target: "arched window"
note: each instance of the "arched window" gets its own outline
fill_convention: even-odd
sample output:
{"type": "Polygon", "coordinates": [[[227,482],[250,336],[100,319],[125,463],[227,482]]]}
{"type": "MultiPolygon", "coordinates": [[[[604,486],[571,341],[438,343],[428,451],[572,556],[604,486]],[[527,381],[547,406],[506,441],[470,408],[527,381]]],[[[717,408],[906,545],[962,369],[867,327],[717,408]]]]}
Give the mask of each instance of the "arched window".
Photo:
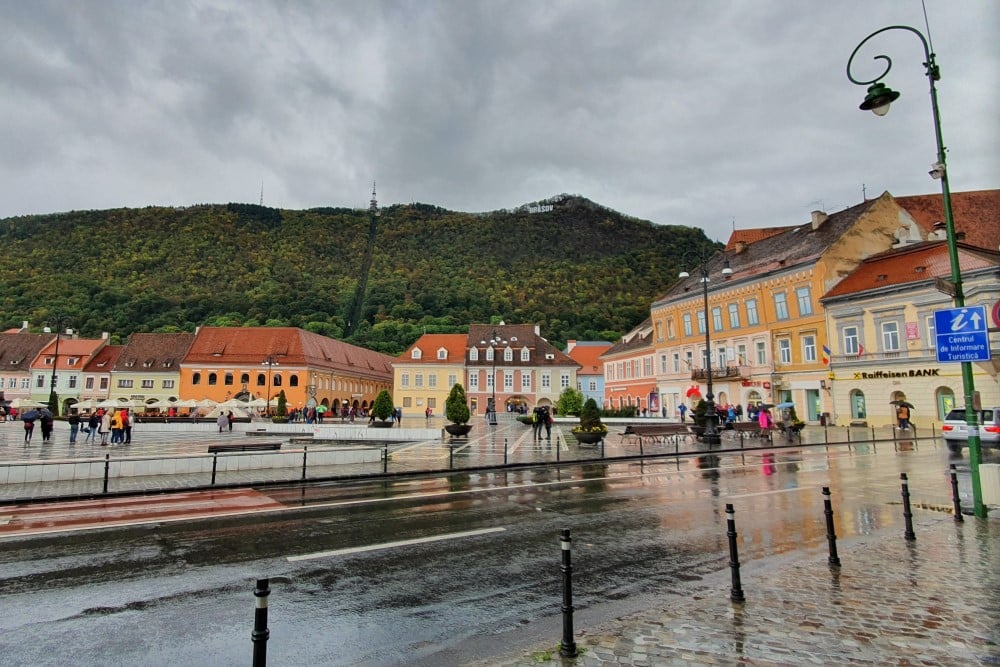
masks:
{"type": "Polygon", "coordinates": [[[938,414],[938,419],[944,420],[947,415],[955,406],[955,396],[953,390],[949,387],[940,387],[935,390],[936,407],[938,414]]]}
{"type": "Polygon", "coordinates": [[[201,380],[201,373],[197,372],[195,372],[192,376],[192,385],[196,385],[200,384],[201,380]]]}
{"type": "Polygon", "coordinates": [[[469,351],[469,357],[470,361],[477,361],[479,358],[478,348],[472,347],[469,351]]]}
{"type": "Polygon", "coordinates": [[[234,376],[232,372],[227,372],[224,377],[224,384],[228,386],[233,385],[234,381],[234,376]]]}
{"type": "Polygon", "coordinates": [[[509,362],[513,360],[513,350],[509,347],[504,349],[503,358],[505,362],[509,362]]]}
{"type": "Polygon", "coordinates": [[[257,377],[256,385],[259,386],[265,386],[266,382],[266,375],[263,373],[259,373],[257,377]]]}
{"type": "Polygon", "coordinates": [[[298,387],[299,385],[299,380],[297,375],[291,375],[289,378],[289,386],[292,387],[298,387]]]}
{"type": "Polygon", "coordinates": [[[853,389],[850,393],[851,418],[855,420],[862,420],[866,419],[867,413],[864,393],[857,389],[853,389]]]}
{"type": "Polygon", "coordinates": [[[275,374],[272,379],[272,385],[276,387],[278,387],[282,385],[282,376],[279,374],[275,374]]]}
{"type": "Polygon", "coordinates": [[[217,374],[213,372],[214,373],[209,373],[208,378],[208,385],[216,385],[217,383],[217,374]]]}
{"type": "Polygon", "coordinates": [[[242,373],[240,377],[240,380],[241,384],[249,384],[250,380],[250,377],[248,373],[242,373]]]}

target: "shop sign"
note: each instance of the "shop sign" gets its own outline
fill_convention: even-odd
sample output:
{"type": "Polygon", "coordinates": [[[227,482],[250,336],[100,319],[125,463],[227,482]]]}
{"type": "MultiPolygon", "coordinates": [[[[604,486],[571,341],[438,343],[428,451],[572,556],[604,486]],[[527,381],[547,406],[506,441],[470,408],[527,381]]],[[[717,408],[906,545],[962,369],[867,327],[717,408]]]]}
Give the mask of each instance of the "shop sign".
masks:
{"type": "Polygon", "coordinates": [[[855,380],[870,379],[884,379],[914,377],[940,377],[940,369],[934,368],[932,369],[911,369],[907,371],[887,371],[865,372],[855,372],[853,375],[855,380]]]}

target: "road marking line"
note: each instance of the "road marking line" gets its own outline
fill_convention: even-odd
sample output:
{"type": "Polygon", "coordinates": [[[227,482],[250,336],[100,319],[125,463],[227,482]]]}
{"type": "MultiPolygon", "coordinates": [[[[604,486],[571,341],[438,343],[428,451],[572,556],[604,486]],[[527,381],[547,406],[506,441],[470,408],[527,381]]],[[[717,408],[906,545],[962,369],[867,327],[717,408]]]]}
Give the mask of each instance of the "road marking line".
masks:
{"type": "Polygon", "coordinates": [[[501,526],[496,528],[480,529],[427,537],[348,548],[287,557],[287,561],[293,562],[353,554],[433,542],[502,532],[507,530],[501,526]]]}

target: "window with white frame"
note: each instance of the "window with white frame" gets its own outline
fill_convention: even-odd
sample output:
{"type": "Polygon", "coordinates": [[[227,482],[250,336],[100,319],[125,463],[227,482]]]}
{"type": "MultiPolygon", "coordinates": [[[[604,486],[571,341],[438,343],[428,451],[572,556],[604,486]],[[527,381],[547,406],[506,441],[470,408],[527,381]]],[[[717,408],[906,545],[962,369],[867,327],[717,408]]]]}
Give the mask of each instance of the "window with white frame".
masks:
{"type": "Polygon", "coordinates": [[[852,356],[857,356],[859,353],[859,344],[858,327],[854,326],[845,326],[842,330],[843,350],[845,355],[852,356]]]}
{"type": "Polygon", "coordinates": [[[134,382],[132,379],[119,379],[117,383],[117,388],[133,388],[134,382]]]}
{"type": "Polygon", "coordinates": [[[683,316],[683,323],[684,335],[688,336],[692,335],[692,322],[690,313],[685,313],[683,316]]]}
{"type": "Polygon", "coordinates": [[[512,391],[514,386],[514,375],[512,371],[504,371],[504,390],[508,392],[512,391]]]}
{"type": "Polygon", "coordinates": [[[881,324],[882,334],[882,346],[884,352],[896,352],[900,350],[900,339],[898,322],[892,321],[888,321],[881,324]]]}
{"type": "Polygon", "coordinates": [[[788,338],[779,338],[777,341],[780,363],[785,364],[790,364],[792,360],[791,349],[791,340],[788,338]]]}
{"type": "Polygon", "coordinates": [[[449,374],[448,377],[448,386],[449,388],[454,386],[457,382],[457,375],[455,374],[449,374]]]}
{"type": "Polygon", "coordinates": [[[164,380],[163,379],[161,388],[166,389],[173,389],[175,385],[175,381],[173,380],[164,380]]]}
{"type": "Polygon", "coordinates": [[[546,390],[551,388],[551,377],[550,373],[542,373],[540,380],[542,389],[546,390]]]}
{"type": "Polygon", "coordinates": [[[431,373],[427,378],[428,382],[428,388],[436,388],[437,384],[437,378],[436,374],[431,373]]]}
{"type": "Polygon", "coordinates": [[[597,390],[597,385],[596,380],[592,379],[590,379],[588,383],[588,391],[593,392],[597,390]]]}
{"type": "Polygon", "coordinates": [[[660,373],[667,373],[667,354],[660,354],[660,373]]]}
{"type": "Polygon", "coordinates": [[[713,331],[723,331],[723,323],[722,310],[720,306],[716,306],[712,308],[713,331]]]}
{"type": "Polygon", "coordinates": [[[935,316],[931,315],[926,317],[926,327],[928,346],[932,348],[934,347],[936,339],[936,331],[935,316]]]}
{"type": "Polygon", "coordinates": [[[739,344],[737,347],[737,364],[744,365],[748,364],[747,349],[746,344],[739,344]]]}
{"type": "Polygon", "coordinates": [[[669,340],[675,338],[675,332],[674,321],[672,317],[667,319],[667,334],[669,340]]]}
{"type": "Polygon", "coordinates": [[[424,377],[422,373],[416,373],[414,376],[414,387],[423,387],[423,377],[424,377]]]}
{"type": "Polygon", "coordinates": [[[529,348],[525,347],[521,349],[520,355],[520,359],[522,362],[526,362],[530,361],[530,352],[529,348]]]}
{"type": "Polygon", "coordinates": [[[470,390],[479,390],[479,375],[478,371],[473,371],[468,375],[469,386],[470,390]]]}
{"type": "Polygon", "coordinates": [[[154,389],[154,379],[142,379],[141,382],[141,388],[146,389],[154,389]]]}
{"type": "Polygon", "coordinates": [[[786,295],[784,292],[778,292],[774,294],[774,300],[776,316],[777,320],[787,320],[789,317],[789,313],[786,295]]]}
{"type": "Polygon", "coordinates": [[[803,362],[808,363],[812,363],[817,361],[816,339],[814,335],[805,335],[801,337],[802,345],[802,354],[803,362]]]}
{"type": "Polygon", "coordinates": [[[418,360],[422,358],[422,351],[418,348],[414,348],[411,352],[411,359],[418,360]]]}
{"type": "Polygon", "coordinates": [[[755,344],[756,365],[763,366],[767,364],[766,341],[756,341],[755,344]]]}
{"type": "Polygon", "coordinates": [[[564,389],[570,386],[570,376],[567,372],[560,375],[560,388],[564,389]]]}
{"type": "Polygon", "coordinates": [[[735,329],[740,327],[739,308],[737,303],[729,303],[728,306],[729,320],[730,328],[735,329]]]}
{"type": "Polygon", "coordinates": [[[438,360],[446,360],[447,358],[447,349],[443,348],[442,348],[438,350],[437,356],[438,360]]]}
{"type": "Polygon", "coordinates": [[[807,316],[813,314],[813,309],[811,301],[811,291],[809,286],[796,288],[796,295],[798,308],[800,316],[807,316]]]}
{"type": "Polygon", "coordinates": [[[487,347],[485,351],[485,357],[486,361],[493,361],[495,357],[495,348],[491,347],[487,347]]]}
{"type": "Polygon", "coordinates": [[[478,348],[474,347],[469,349],[469,357],[470,361],[478,361],[479,357],[478,348]]]}
{"type": "Polygon", "coordinates": [[[527,392],[531,390],[531,373],[526,371],[522,371],[521,376],[521,391],[527,392]]]}
{"type": "Polygon", "coordinates": [[[400,377],[400,383],[401,387],[405,388],[409,387],[410,383],[410,377],[408,373],[402,373],[400,377]]]}
{"type": "Polygon", "coordinates": [[[489,370],[486,374],[486,385],[487,389],[491,389],[495,387],[495,376],[494,372],[489,372],[489,370]]]}
{"type": "Polygon", "coordinates": [[[706,315],[704,311],[700,311],[696,312],[697,320],[698,333],[705,333],[706,329],[706,315]]]}
{"type": "Polygon", "coordinates": [[[756,299],[747,299],[745,305],[747,313],[747,317],[748,325],[752,326],[759,324],[759,318],[756,299]]]}
{"type": "Polygon", "coordinates": [[[77,383],[78,377],[77,375],[70,375],[69,378],[68,383],[68,387],[72,389],[77,387],[77,383]]]}
{"type": "MultiPolygon", "coordinates": [[[[45,384],[45,375],[38,375],[36,381],[36,388],[44,388],[45,384]]],[[[56,376],[55,384],[59,383],[58,382],[58,376],[56,376]]]]}
{"type": "Polygon", "coordinates": [[[503,355],[503,359],[505,362],[509,362],[513,361],[513,350],[509,347],[504,349],[503,355]]]}
{"type": "Polygon", "coordinates": [[[20,387],[22,390],[26,389],[30,389],[30,378],[26,377],[22,378],[21,379],[21,383],[20,387]]]}
{"type": "Polygon", "coordinates": [[[693,367],[693,353],[690,349],[686,353],[686,365],[689,370],[693,367]]]}
{"type": "Polygon", "coordinates": [[[676,373],[680,372],[680,354],[675,352],[672,356],[672,370],[676,373]]]}

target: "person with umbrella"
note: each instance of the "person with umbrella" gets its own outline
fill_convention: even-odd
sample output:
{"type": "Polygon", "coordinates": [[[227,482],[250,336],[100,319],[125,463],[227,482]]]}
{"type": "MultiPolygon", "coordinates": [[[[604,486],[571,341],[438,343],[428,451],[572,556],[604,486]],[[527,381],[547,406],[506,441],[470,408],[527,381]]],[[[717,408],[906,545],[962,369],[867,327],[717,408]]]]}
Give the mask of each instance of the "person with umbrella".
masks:
{"type": "Polygon", "coordinates": [[[33,433],[35,421],[40,416],[38,410],[32,410],[22,414],[22,420],[24,424],[25,436],[24,440],[25,444],[29,444],[31,440],[33,433]]]}
{"type": "Polygon", "coordinates": [[[912,405],[905,401],[900,400],[894,402],[896,405],[896,414],[899,430],[908,430],[910,425],[910,409],[912,405]]]}
{"type": "Polygon", "coordinates": [[[39,411],[42,436],[44,442],[48,442],[50,439],[53,431],[54,423],[54,419],[52,413],[46,408],[44,408],[39,411]]]}

